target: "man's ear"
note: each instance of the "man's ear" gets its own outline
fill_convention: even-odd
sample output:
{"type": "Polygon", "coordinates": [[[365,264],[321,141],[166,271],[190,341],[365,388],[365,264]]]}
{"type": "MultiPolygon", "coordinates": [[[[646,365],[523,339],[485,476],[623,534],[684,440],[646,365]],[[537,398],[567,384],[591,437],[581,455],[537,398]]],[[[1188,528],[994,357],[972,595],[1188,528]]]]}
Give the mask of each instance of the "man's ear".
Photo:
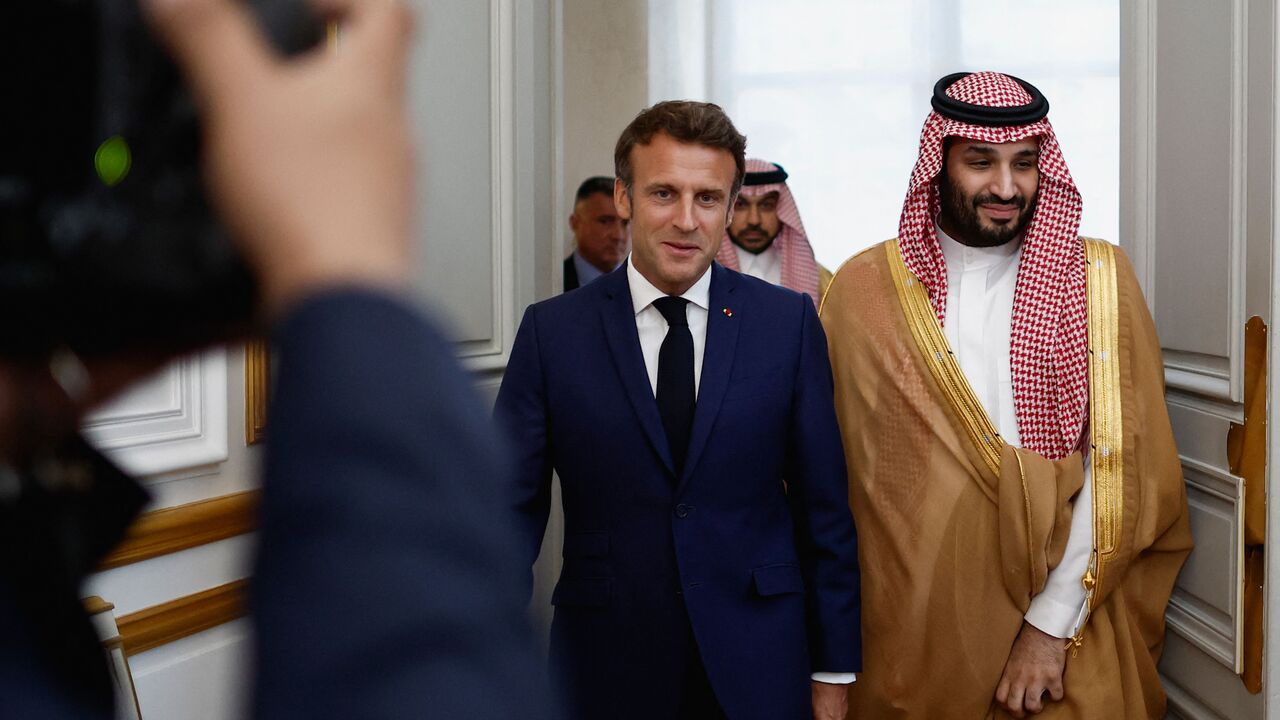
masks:
{"type": "Polygon", "coordinates": [[[625,220],[631,220],[632,216],[631,200],[630,195],[626,186],[621,178],[615,178],[614,195],[614,201],[616,209],[620,217],[625,220]]]}
{"type": "Polygon", "coordinates": [[[580,223],[580,219],[577,214],[575,206],[574,212],[568,217],[569,225],[570,229],[576,234],[580,223]]]}

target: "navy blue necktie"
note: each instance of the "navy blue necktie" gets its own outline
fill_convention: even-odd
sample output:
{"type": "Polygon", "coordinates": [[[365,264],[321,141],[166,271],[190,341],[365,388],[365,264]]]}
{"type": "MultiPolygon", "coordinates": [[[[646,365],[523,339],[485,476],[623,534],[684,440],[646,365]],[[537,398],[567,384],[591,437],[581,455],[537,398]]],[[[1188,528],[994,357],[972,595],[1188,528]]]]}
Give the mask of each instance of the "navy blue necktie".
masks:
{"type": "Polygon", "coordinates": [[[686,314],[687,300],[681,297],[667,296],[655,300],[653,304],[665,318],[669,326],[659,352],[656,399],[675,465],[677,475],[682,473],[688,448],[696,401],[693,342],[686,314]]]}

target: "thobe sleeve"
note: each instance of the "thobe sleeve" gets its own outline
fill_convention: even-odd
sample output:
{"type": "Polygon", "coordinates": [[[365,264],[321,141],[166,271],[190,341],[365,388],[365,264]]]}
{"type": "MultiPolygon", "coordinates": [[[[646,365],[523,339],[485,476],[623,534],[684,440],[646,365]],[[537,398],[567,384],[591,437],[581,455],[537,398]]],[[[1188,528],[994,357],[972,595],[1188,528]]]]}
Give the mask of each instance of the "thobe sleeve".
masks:
{"type": "Polygon", "coordinates": [[[1027,622],[1049,635],[1061,638],[1073,637],[1085,613],[1086,593],[1082,583],[1088,564],[1093,544],[1093,512],[1091,472],[1091,463],[1085,459],[1083,486],[1073,503],[1072,518],[1066,548],[1060,564],[1049,572],[1044,589],[1031,600],[1030,606],[1024,617],[1027,622]]]}

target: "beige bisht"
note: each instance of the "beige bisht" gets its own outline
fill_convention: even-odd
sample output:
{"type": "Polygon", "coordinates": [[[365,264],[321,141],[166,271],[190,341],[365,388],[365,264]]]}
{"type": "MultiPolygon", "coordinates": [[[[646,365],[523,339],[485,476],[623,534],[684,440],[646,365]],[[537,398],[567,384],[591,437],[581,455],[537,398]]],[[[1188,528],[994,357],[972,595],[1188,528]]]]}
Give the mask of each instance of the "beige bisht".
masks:
{"type": "MultiPolygon", "coordinates": [[[[954,361],[924,288],[905,267],[893,240],[853,257],[837,273],[821,310],[835,379],[836,403],[849,471],[849,500],[859,530],[864,667],[851,691],[851,718],[916,718],[933,720],[1008,717],[992,700],[1030,601],[1062,558],[1070,525],[1071,501],[1084,482],[1081,452],[1056,461],[1003,442],[954,361]]],[[[1093,460],[1094,549],[1084,582],[1091,613],[1068,653],[1062,702],[1048,702],[1042,718],[1163,718],[1166,700],[1156,670],[1165,631],[1164,612],[1175,578],[1192,545],[1183,482],[1165,406],[1161,356],[1153,324],[1128,261],[1118,248],[1100,241],[1084,240],[1088,262],[1089,398],[1088,442],[1093,460]]]]}

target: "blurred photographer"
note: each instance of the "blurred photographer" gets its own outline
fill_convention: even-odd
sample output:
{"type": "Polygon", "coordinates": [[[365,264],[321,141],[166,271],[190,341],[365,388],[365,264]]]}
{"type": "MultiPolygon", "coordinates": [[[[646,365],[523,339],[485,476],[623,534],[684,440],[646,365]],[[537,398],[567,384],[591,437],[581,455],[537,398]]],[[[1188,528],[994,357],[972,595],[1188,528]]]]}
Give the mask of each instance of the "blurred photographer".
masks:
{"type": "MultiPolygon", "coordinates": [[[[259,546],[249,605],[255,630],[252,711],[257,717],[548,717],[507,525],[494,520],[503,465],[495,456],[488,420],[445,339],[402,298],[409,281],[413,164],[403,92],[412,18],[396,0],[326,0],[312,4],[326,17],[342,20],[342,41],[334,52],[311,52],[285,61],[267,45],[244,7],[231,0],[147,0],[142,4],[154,29],[183,70],[202,113],[204,170],[210,201],[259,279],[261,311],[269,318],[280,364],[262,489],[259,546]]],[[[79,586],[145,503],[145,492],[77,438],[76,428],[85,411],[171,359],[153,351],[80,358],[60,352],[49,358],[0,359],[0,717],[109,718],[113,709],[105,661],[80,606],[79,586]]]]}

